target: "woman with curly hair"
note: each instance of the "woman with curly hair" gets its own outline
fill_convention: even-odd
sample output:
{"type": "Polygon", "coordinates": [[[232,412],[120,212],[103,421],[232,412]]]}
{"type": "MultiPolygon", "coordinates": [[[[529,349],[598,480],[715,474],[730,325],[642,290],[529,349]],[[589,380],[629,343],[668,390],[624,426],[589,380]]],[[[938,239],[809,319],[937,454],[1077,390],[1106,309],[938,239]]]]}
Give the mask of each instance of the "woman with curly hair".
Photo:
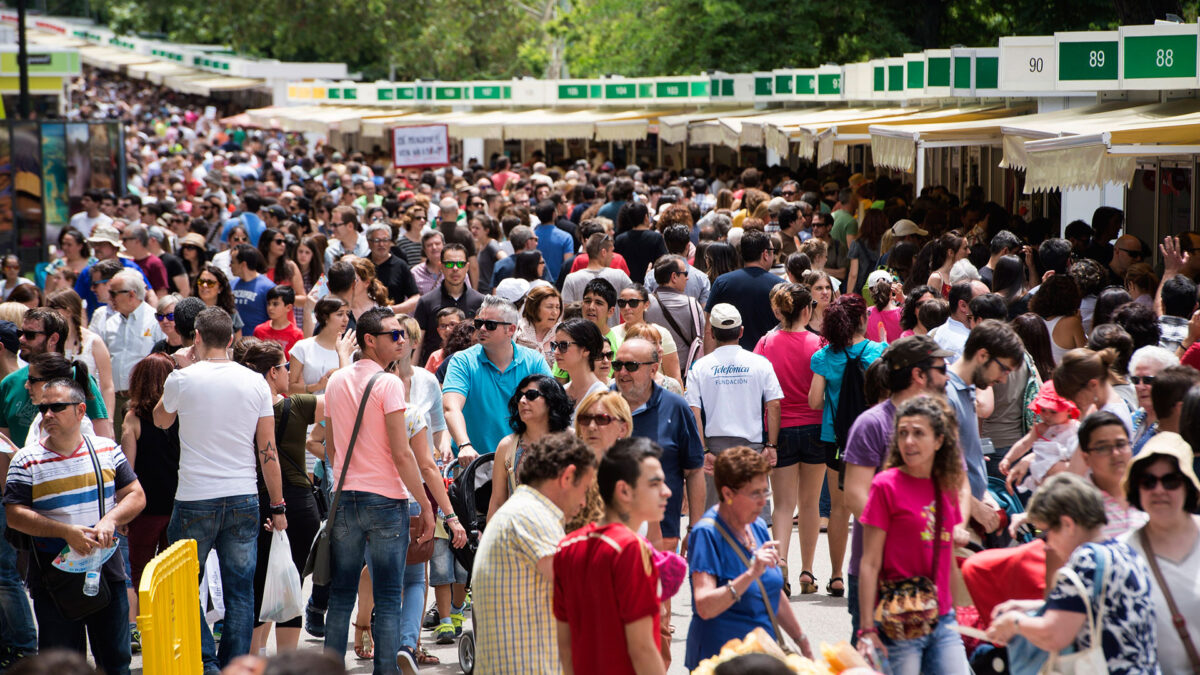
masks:
{"type": "Polygon", "coordinates": [[[524,453],[530,445],[547,435],[567,430],[571,424],[574,411],[574,406],[563,388],[554,378],[539,373],[523,378],[508,403],[509,423],[514,432],[501,439],[495,450],[491,499],[487,514],[493,514],[518,487],[518,470],[524,453]]]}
{"type": "Polygon", "coordinates": [[[920,304],[925,301],[934,299],[940,295],[938,290],[926,285],[919,285],[907,291],[902,308],[900,322],[902,331],[901,338],[913,335],[918,323],[917,311],[920,304]]]}
{"type": "Polygon", "coordinates": [[[947,404],[925,394],[903,402],[896,412],[886,469],[874,477],[862,515],[863,542],[859,573],[859,610],[865,624],[859,631],[859,648],[865,655],[878,648],[887,660],[882,671],[892,673],[938,672],[964,674],[970,672],[961,638],[953,629],[955,621],[951,591],[951,569],[954,565],[952,531],[963,519],[957,497],[965,478],[957,443],[957,423],[947,404]],[[912,637],[890,634],[886,622],[878,627],[875,621],[877,601],[894,583],[918,576],[931,580],[937,601],[937,620],[927,635],[912,637]]]}
{"type": "Polygon", "coordinates": [[[1050,337],[1052,356],[1056,365],[1060,363],[1064,354],[1071,349],[1086,347],[1087,342],[1084,334],[1080,309],[1081,297],[1077,282],[1069,275],[1055,274],[1044,281],[1038,292],[1030,302],[1029,310],[1043,319],[1050,337]]]}
{"type": "Polygon", "coordinates": [[[219,307],[231,315],[233,322],[234,335],[239,337],[244,324],[237,311],[230,284],[226,275],[219,267],[212,263],[206,263],[193,282],[192,295],[199,298],[209,307],[219,307]]]}
{"type": "Polygon", "coordinates": [[[813,410],[822,410],[820,441],[824,450],[831,507],[828,525],[829,545],[833,576],[826,589],[834,597],[842,597],[845,587],[841,574],[846,542],[849,530],[849,514],[842,489],[838,487],[838,474],[841,463],[837,446],[846,440],[836,438],[834,426],[844,373],[850,359],[857,359],[864,369],[880,357],[887,344],[866,339],[866,309],[863,299],[856,295],[843,295],[833,302],[826,311],[822,327],[822,336],[827,344],[811,357],[812,382],[809,390],[808,403],[813,410]]]}

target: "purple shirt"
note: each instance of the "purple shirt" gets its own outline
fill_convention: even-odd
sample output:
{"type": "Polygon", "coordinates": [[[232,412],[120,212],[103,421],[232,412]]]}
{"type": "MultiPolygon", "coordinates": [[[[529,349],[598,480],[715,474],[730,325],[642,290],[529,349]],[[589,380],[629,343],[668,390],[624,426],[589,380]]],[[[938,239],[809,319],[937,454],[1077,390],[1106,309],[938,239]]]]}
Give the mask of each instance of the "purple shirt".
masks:
{"type": "MultiPolygon", "coordinates": [[[[890,398],[866,410],[853,424],[848,437],[844,457],[846,463],[855,465],[882,468],[887,456],[893,433],[896,408],[890,398]]],[[[856,518],[853,525],[850,557],[848,571],[849,575],[858,576],[862,547],[862,527],[856,518]]]]}

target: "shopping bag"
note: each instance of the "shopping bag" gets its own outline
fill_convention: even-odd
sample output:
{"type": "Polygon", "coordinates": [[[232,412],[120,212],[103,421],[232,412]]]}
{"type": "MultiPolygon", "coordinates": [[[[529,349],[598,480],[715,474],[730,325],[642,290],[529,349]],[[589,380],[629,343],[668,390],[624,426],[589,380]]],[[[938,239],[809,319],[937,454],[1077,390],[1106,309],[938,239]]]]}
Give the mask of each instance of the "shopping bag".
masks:
{"type": "Polygon", "coordinates": [[[300,577],[291,556],[291,551],[286,532],[277,529],[273,534],[269,555],[259,620],[263,622],[271,622],[280,623],[288,621],[300,615],[304,607],[300,577]]]}

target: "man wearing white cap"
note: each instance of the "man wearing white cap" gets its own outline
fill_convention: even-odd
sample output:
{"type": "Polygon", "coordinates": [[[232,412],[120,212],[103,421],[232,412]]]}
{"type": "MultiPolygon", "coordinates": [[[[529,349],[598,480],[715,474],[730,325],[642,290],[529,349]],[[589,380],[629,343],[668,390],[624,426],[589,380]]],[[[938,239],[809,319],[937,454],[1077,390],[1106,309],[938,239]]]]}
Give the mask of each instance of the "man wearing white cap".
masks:
{"type": "MultiPolygon", "coordinates": [[[[719,302],[710,313],[710,323],[716,347],[712,352],[696,361],[690,370],[685,397],[692,411],[705,446],[705,466],[711,470],[716,455],[728,448],[742,445],[762,450],[768,462],[774,465],[781,415],[781,402],[784,396],[771,362],[762,356],[743,349],[738,342],[743,332],[742,318],[735,306],[719,302]],[[764,410],[766,414],[766,436],[764,440],[764,410]]],[[[707,497],[706,509],[716,503],[717,491],[711,486],[706,491],[707,497]]],[[[706,470],[706,479],[711,481],[711,473],[706,470]]]]}

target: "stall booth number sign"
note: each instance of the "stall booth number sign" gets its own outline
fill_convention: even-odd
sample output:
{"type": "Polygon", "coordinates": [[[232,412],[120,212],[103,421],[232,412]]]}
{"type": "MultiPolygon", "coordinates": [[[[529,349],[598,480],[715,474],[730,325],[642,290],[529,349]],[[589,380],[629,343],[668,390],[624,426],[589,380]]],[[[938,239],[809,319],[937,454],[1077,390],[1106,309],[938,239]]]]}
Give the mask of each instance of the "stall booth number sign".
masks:
{"type": "Polygon", "coordinates": [[[1197,37],[1194,33],[1190,35],[1144,36],[1124,36],[1124,70],[1123,75],[1125,79],[1170,78],[1197,78],[1197,37]]]}
{"type": "Polygon", "coordinates": [[[1064,42],[1059,44],[1059,79],[1069,81],[1076,80],[1116,80],[1118,76],[1118,41],[1096,41],[1064,42]]]}
{"type": "Polygon", "coordinates": [[[428,125],[395,127],[391,131],[392,149],[394,165],[398,167],[419,167],[440,166],[449,165],[449,145],[447,125],[428,125]]]}

